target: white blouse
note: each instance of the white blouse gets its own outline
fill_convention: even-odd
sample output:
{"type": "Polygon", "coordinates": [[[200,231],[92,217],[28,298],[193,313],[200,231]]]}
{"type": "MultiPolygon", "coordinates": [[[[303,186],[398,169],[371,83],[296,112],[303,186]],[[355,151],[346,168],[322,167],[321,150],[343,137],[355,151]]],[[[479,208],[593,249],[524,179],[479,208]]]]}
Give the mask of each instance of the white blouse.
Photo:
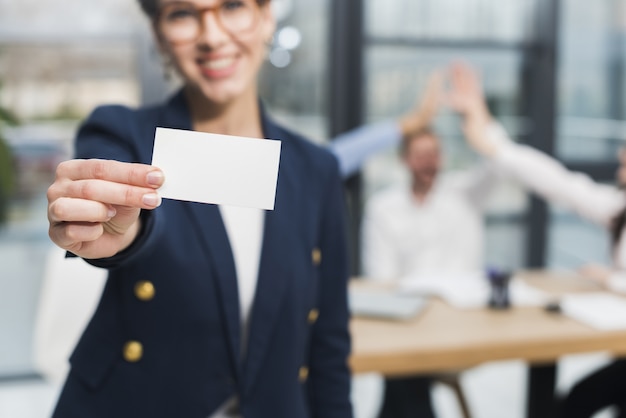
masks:
{"type": "MultiPolygon", "coordinates": [[[[233,255],[236,270],[239,299],[241,326],[241,337],[242,357],[246,350],[249,322],[258,279],[258,275],[262,246],[264,222],[264,211],[260,209],[225,206],[220,205],[219,208],[226,230],[233,255]]],[[[229,399],[216,411],[209,418],[240,418],[240,414],[229,411],[237,409],[238,399],[234,397],[229,399]]]]}
{"type": "MultiPolygon", "coordinates": [[[[626,206],[626,192],[614,186],[597,183],[588,176],[584,174],[569,171],[558,161],[537,150],[530,147],[514,143],[500,125],[493,123],[488,130],[487,136],[496,146],[496,152],[492,159],[501,172],[509,175],[529,189],[548,201],[573,211],[584,218],[608,228],[613,220],[626,206]]],[[[622,238],[616,245],[613,256],[614,267],[617,271],[611,275],[608,284],[609,288],[619,291],[626,292],[626,239],[623,231],[622,238]]]]}

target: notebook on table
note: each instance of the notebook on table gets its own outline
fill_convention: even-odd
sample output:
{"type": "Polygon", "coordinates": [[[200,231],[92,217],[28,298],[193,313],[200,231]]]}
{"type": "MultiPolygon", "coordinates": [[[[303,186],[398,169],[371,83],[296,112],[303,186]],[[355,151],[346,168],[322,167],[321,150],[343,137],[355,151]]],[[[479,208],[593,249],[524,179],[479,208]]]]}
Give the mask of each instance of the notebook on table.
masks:
{"type": "Polygon", "coordinates": [[[349,289],[349,308],[352,315],[354,316],[395,320],[408,320],[417,316],[426,307],[427,301],[426,297],[414,296],[410,296],[398,294],[378,292],[356,289],[349,289]]]}

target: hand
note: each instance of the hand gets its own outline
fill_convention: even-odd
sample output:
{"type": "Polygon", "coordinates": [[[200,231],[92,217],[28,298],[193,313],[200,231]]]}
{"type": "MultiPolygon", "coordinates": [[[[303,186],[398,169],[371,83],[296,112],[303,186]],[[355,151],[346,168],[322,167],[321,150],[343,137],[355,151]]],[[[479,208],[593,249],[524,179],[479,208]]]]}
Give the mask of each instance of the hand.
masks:
{"type": "Polygon", "coordinates": [[[611,269],[603,265],[596,264],[590,263],[592,264],[587,264],[579,268],[578,271],[580,275],[597,283],[603,286],[606,286],[612,271],[611,269]]]}
{"type": "Polygon", "coordinates": [[[48,189],[48,202],[49,236],[56,245],[81,257],[90,259],[110,257],[128,247],[138,235],[140,228],[140,209],[154,209],[160,205],[161,199],[156,191],[163,183],[164,177],[161,171],[153,166],[92,159],[93,160],[71,160],[61,163],[57,168],[55,181],[48,189]]]}
{"type": "Polygon", "coordinates": [[[418,99],[417,103],[412,110],[400,118],[400,126],[403,137],[408,137],[429,126],[436,115],[441,103],[441,95],[443,87],[443,75],[439,72],[433,72],[429,78],[426,89],[421,98],[418,99]]]}
{"type": "Polygon", "coordinates": [[[455,111],[463,115],[464,119],[464,134],[469,145],[476,151],[487,156],[492,156],[496,151],[495,146],[486,135],[488,126],[492,122],[492,118],[485,100],[480,80],[476,72],[466,64],[460,63],[455,63],[450,70],[450,90],[446,98],[446,103],[455,111]]]}

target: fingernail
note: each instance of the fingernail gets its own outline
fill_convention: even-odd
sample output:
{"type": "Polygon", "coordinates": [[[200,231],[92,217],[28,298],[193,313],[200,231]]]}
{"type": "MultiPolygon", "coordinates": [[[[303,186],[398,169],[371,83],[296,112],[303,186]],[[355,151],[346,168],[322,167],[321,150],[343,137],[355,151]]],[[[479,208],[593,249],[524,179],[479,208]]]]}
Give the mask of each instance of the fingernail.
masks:
{"type": "Polygon", "coordinates": [[[162,172],[160,171],[152,171],[147,174],[147,182],[149,185],[156,186],[161,186],[163,182],[164,176],[162,172]]]}
{"type": "Polygon", "coordinates": [[[151,194],[145,194],[142,199],[144,204],[148,206],[157,207],[161,204],[161,198],[158,194],[154,193],[149,193],[151,194]]]}
{"type": "Polygon", "coordinates": [[[114,208],[110,207],[107,212],[108,219],[109,218],[113,218],[116,214],[116,210],[114,208]]]}

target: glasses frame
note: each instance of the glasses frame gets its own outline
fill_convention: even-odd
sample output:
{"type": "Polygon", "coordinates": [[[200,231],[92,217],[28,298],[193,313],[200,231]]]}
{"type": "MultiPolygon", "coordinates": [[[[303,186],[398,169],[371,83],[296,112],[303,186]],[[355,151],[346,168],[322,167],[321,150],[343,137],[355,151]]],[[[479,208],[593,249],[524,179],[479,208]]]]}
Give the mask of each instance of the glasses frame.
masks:
{"type": "Polygon", "coordinates": [[[176,45],[191,43],[198,40],[206,30],[204,16],[211,11],[215,16],[215,20],[223,31],[231,35],[241,34],[243,33],[250,32],[259,25],[260,17],[260,5],[257,0],[251,0],[249,1],[255,5],[255,12],[254,20],[248,29],[234,32],[228,29],[223,23],[220,16],[219,9],[223,6],[223,2],[211,7],[206,7],[200,8],[195,6],[192,2],[186,1],[174,1],[166,3],[159,8],[153,19],[153,24],[156,31],[158,33],[171,44],[176,45]],[[166,9],[176,4],[190,5],[197,11],[199,18],[199,27],[197,35],[193,39],[178,41],[174,41],[166,37],[160,29],[161,20],[166,9]]]}

